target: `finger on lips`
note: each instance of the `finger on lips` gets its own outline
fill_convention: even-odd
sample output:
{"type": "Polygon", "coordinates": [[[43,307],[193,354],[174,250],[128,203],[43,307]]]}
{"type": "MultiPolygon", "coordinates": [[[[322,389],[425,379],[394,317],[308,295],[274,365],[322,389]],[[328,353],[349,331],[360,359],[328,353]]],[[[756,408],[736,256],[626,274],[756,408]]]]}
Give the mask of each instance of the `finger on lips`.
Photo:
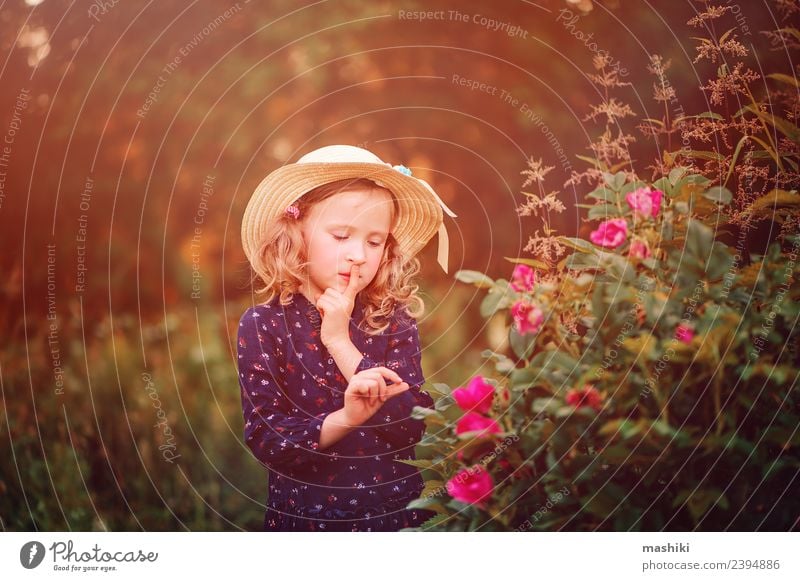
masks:
{"type": "Polygon", "coordinates": [[[351,268],[347,286],[345,290],[345,294],[351,299],[355,297],[357,290],[360,269],[359,265],[354,264],[351,268]]]}

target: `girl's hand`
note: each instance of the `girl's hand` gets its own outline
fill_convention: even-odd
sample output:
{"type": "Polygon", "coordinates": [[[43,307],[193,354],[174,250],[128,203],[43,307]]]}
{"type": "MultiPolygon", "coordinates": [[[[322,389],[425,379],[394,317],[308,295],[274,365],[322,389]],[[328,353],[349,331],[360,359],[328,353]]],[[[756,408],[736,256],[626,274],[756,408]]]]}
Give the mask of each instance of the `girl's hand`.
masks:
{"type": "Polygon", "coordinates": [[[351,426],[361,425],[374,415],[387,400],[408,390],[410,386],[401,379],[397,373],[385,367],[376,367],[362,371],[352,376],[344,395],[344,414],[346,423],[351,426]],[[386,378],[394,383],[387,385],[386,378]]]}
{"type": "Polygon", "coordinates": [[[349,327],[358,287],[360,267],[355,264],[351,268],[350,277],[346,288],[343,293],[333,288],[328,288],[316,299],[315,304],[322,317],[320,336],[323,345],[328,346],[340,340],[349,339],[349,327]]]}

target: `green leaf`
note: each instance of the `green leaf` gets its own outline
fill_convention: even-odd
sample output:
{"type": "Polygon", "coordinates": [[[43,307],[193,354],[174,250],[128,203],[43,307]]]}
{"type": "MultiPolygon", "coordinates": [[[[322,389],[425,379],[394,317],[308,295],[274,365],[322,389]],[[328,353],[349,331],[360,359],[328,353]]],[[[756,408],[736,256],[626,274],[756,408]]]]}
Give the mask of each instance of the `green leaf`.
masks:
{"type": "Polygon", "coordinates": [[[800,30],[794,27],[786,27],[775,30],[777,31],[775,32],[788,34],[792,36],[797,40],[800,41],[800,30]]]}
{"type": "Polygon", "coordinates": [[[722,45],[726,41],[728,37],[735,29],[736,28],[731,28],[721,35],[717,41],[717,45],[722,45]]]}
{"type": "Polygon", "coordinates": [[[632,456],[631,452],[626,445],[616,445],[614,446],[608,446],[604,448],[600,455],[601,459],[607,463],[616,465],[619,464],[623,464],[629,462],[632,456]]]}
{"type": "Polygon", "coordinates": [[[468,284],[472,284],[480,288],[489,288],[493,287],[495,283],[491,278],[480,272],[469,270],[461,270],[455,273],[455,278],[460,281],[468,284]]]}
{"type": "Polygon", "coordinates": [[[521,264],[527,265],[542,270],[546,270],[550,267],[545,263],[537,260],[526,258],[518,258],[504,257],[504,259],[512,263],[521,264]]]}
{"type": "Polygon", "coordinates": [[[603,172],[603,177],[606,184],[613,190],[618,192],[622,187],[625,183],[626,179],[626,173],[621,171],[614,174],[607,172],[603,172]]]}
{"type": "Polygon", "coordinates": [[[670,153],[674,158],[685,157],[716,161],[724,161],[725,157],[717,152],[716,151],[702,150],[690,150],[682,149],[670,153]]]}
{"type": "Polygon", "coordinates": [[[436,530],[439,525],[447,524],[446,523],[452,517],[448,514],[438,514],[423,522],[420,528],[424,531],[436,530]]]}
{"type": "Polygon", "coordinates": [[[417,419],[424,419],[433,416],[439,416],[440,414],[434,410],[423,406],[415,406],[412,410],[412,415],[417,419]]]}
{"type": "Polygon", "coordinates": [[[660,262],[656,259],[652,257],[648,257],[650,258],[643,259],[642,262],[643,265],[651,270],[658,270],[660,262]]]}
{"type": "Polygon", "coordinates": [[[754,216],[771,216],[779,207],[792,207],[796,208],[800,203],[800,195],[795,191],[788,191],[775,189],[760,197],[751,203],[745,211],[754,216]]]}
{"type": "Polygon", "coordinates": [[[403,459],[401,460],[395,460],[397,461],[417,468],[424,469],[433,469],[433,461],[429,459],[403,459]]]}
{"type": "Polygon", "coordinates": [[[538,398],[533,400],[531,409],[534,414],[544,413],[551,414],[555,414],[561,407],[562,403],[553,397],[545,397],[543,398],[538,398]]]}
{"type": "Polygon", "coordinates": [[[796,88],[800,89],[800,82],[796,77],[780,73],[775,73],[766,75],[767,77],[792,86],[796,88]]]}
{"type": "Polygon", "coordinates": [[[715,241],[713,245],[711,254],[708,259],[706,266],[706,271],[709,281],[719,281],[730,271],[735,260],[733,255],[728,250],[729,247],[722,243],[715,241]]]}
{"type": "Polygon", "coordinates": [[[615,204],[601,204],[594,205],[589,211],[587,217],[591,220],[604,220],[610,218],[614,218],[622,216],[625,212],[620,210],[615,204]]]}
{"type": "Polygon", "coordinates": [[[599,160],[586,156],[576,154],[575,157],[592,165],[599,169],[604,170],[606,169],[606,165],[599,160]]]}
{"type": "Polygon", "coordinates": [[[503,373],[510,373],[515,367],[514,362],[505,355],[503,354],[494,352],[486,348],[481,354],[485,359],[493,359],[495,362],[495,367],[498,372],[503,373]]]}
{"type": "Polygon", "coordinates": [[[528,359],[530,356],[536,344],[536,340],[537,334],[530,334],[520,335],[517,330],[516,326],[512,326],[509,335],[509,341],[513,351],[518,358],[523,359],[528,359]]]}
{"type": "Polygon", "coordinates": [[[745,135],[740,139],[735,148],[723,185],[727,184],[727,183],[736,167],[737,162],[743,146],[745,142],[749,139],[761,145],[764,151],[768,152],[770,156],[776,163],[778,167],[782,168],[782,164],[777,154],[772,147],[767,144],[762,140],[752,135],[745,135]]]}
{"type": "Polygon", "coordinates": [[[434,511],[443,515],[447,515],[449,511],[448,511],[435,496],[431,498],[420,498],[412,500],[406,507],[408,509],[422,509],[434,511]]]}
{"type": "Polygon", "coordinates": [[[742,148],[747,140],[748,136],[744,135],[738,142],[734,150],[727,174],[723,182],[723,185],[727,184],[727,183],[735,168],[742,148]]]}
{"type": "Polygon", "coordinates": [[[496,292],[491,292],[485,296],[480,306],[480,313],[485,319],[491,316],[498,310],[501,303],[505,297],[504,295],[496,292]]]}
{"type": "Polygon", "coordinates": [[[677,436],[678,432],[671,426],[665,421],[661,420],[656,420],[652,422],[651,427],[655,433],[664,437],[673,438],[677,436]]]}
{"type": "Polygon", "coordinates": [[[575,372],[579,366],[578,361],[563,351],[557,350],[552,351],[544,351],[537,354],[531,362],[531,366],[539,367],[549,372],[558,371],[562,372],[565,378],[575,372]]]}
{"type": "MultiPolygon", "coordinates": [[[[662,177],[657,180],[653,183],[653,187],[664,192],[668,197],[672,197],[673,193],[673,185],[667,177],[662,177]]],[[[679,167],[675,169],[680,169],[679,167]]]]}
{"type": "Polygon", "coordinates": [[[600,260],[602,267],[607,268],[607,273],[615,279],[621,281],[632,282],[635,278],[636,271],[634,266],[630,263],[628,259],[620,255],[609,252],[600,252],[600,260]]]}
{"type": "Polygon", "coordinates": [[[534,381],[538,378],[539,372],[530,367],[519,369],[515,369],[510,376],[510,387],[512,391],[527,389],[532,387],[534,381]]]}
{"type": "Polygon", "coordinates": [[[699,221],[691,218],[688,222],[686,238],[686,250],[694,256],[702,260],[703,264],[710,253],[714,240],[713,230],[699,221]]]}
{"type": "Polygon", "coordinates": [[[506,280],[500,279],[489,291],[487,295],[482,302],[480,306],[480,313],[484,318],[488,318],[495,314],[499,309],[507,308],[511,303],[511,290],[506,280]]]}
{"type": "Polygon", "coordinates": [[[452,390],[451,389],[447,384],[443,383],[433,383],[432,385],[434,389],[440,393],[445,395],[449,395],[450,394],[452,390]]]}
{"type": "Polygon", "coordinates": [[[725,510],[729,505],[728,501],[719,489],[715,488],[703,488],[705,489],[687,490],[681,491],[673,502],[673,506],[677,506],[681,504],[685,501],[688,507],[690,513],[696,522],[713,506],[718,505],[725,510]]]}
{"type": "Polygon", "coordinates": [[[790,139],[796,143],[800,142],[800,128],[789,121],[765,111],[762,111],[752,104],[742,108],[751,112],[764,121],[768,122],[790,139]]]}
{"type": "Polygon", "coordinates": [[[442,480],[434,479],[425,481],[423,490],[419,494],[419,498],[432,498],[436,497],[445,492],[445,482],[442,480]]]}
{"type": "Polygon", "coordinates": [[[601,187],[591,192],[586,195],[587,198],[593,198],[600,201],[612,203],[616,201],[617,197],[615,193],[607,188],[601,187]]]}
{"type": "Polygon", "coordinates": [[[620,191],[620,197],[624,197],[627,194],[635,190],[646,186],[647,184],[639,180],[634,180],[623,185],[620,191]]]}
{"type": "Polygon", "coordinates": [[[660,120],[661,119],[649,118],[643,118],[642,121],[658,125],[663,128],[665,125],[664,121],[660,120]]]}
{"type": "Polygon", "coordinates": [[[596,471],[601,466],[602,462],[599,456],[591,456],[586,455],[577,457],[572,461],[570,463],[569,469],[574,475],[573,482],[578,483],[584,482],[590,480],[596,471]]]}
{"type": "Polygon", "coordinates": [[[693,174],[685,177],[681,179],[678,185],[680,188],[686,185],[693,186],[704,187],[711,183],[712,180],[702,175],[698,174],[693,174]]]}
{"type": "Polygon", "coordinates": [[[723,116],[715,112],[709,111],[695,115],[691,115],[679,117],[675,119],[675,123],[689,119],[701,119],[708,118],[718,120],[724,120],[723,116]]]}
{"type": "Polygon", "coordinates": [[[590,255],[577,252],[569,256],[566,260],[565,264],[566,268],[574,270],[597,269],[601,268],[602,265],[600,256],[596,254],[594,255],[590,255]]]}
{"type": "Polygon", "coordinates": [[[606,423],[598,430],[598,434],[602,436],[611,437],[618,435],[623,439],[628,439],[641,433],[642,429],[642,424],[626,418],[618,419],[612,420],[606,423]]]}
{"type": "Polygon", "coordinates": [[[679,166],[674,168],[669,172],[668,177],[669,182],[674,186],[687,172],[687,168],[679,166]]]}
{"type": "Polygon", "coordinates": [[[598,517],[605,518],[614,511],[619,509],[624,510],[621,501],[625,495],[625,491],[619,486],[608,481],[603,487],[595,491],[580,499],[584,509],[598,517]]]}
{"type": "Polygon", "coordinates": [[[732,192],[723,186],[715,186],[706,191],[702,195],[708,199],[724,205],[729,204],[733,198],[732,192]]]}
{"type": "Polygon", "coordinates": [[[597,249],[593,244],[586,240],[579,238],[574,238],[562,236],[558,236],[558,241],[564,245],[584,253],[591,254],[595,254],[597,249]]]}
{"type": "Polygon", "coordinates": [[[445,418],[436,410],[421,406],[415,406],[412,408],[411,417],[414,419],[425,420],[426,425],[445,426],[446,424],[445,418]]]}

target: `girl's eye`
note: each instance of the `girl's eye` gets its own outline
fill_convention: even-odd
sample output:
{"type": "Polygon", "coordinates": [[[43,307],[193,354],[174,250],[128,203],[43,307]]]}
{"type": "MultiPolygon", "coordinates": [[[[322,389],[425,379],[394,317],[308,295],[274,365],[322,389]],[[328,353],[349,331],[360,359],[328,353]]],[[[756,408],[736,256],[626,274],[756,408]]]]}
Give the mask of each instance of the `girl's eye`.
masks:
{"type": "MultiPolygon", "coordinates": [[[[347,239],[349,237],[347,236],[342,236],[334,234],[332,235],[336,241],[342,241],[347,239]]],[[[380,247],[383,244],[380,242],[371,241],[369,242],[368,242],[371,247],[376,248],[380,247]]]]}

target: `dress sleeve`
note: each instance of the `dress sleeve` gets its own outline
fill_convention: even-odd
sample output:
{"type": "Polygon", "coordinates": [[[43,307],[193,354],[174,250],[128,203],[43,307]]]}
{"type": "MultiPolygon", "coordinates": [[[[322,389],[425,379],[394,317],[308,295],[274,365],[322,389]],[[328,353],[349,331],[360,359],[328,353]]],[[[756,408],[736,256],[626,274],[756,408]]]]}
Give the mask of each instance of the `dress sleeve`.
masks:
{"type": "Polygon", "coordinates": [[[287,390],[285,370],[281,366],[282,352],[276,341],[279,326],[272,326],[266,313],[251,307],[242,316],[238,331],[238,364],[244,422],[244,438],[247,445],[258,460],[274,471],[292,476],[298,474],[301,467],[305,470],[321,458],[321,453],[315,452],[318,448],[322,424],[329,411],[313,416],[294,406],[291,390],[287,390]]]}
{"type": "Polygon", "coordinates": [[[421,366],[421,352],[418,328],[415,320],[407,315],[398,318],[397,329],[390,332],[385,361],[379,362],[367,356],[363,357],[356,369],[356,373],[377,366],[384,366],[398,373],[409,385],[409,390],[388,400],[365,425],[373,427],[380,436],[384,440],[394,448],[401,449],[416,445],[423,437],[425,430],[425,421],[410,418],[414,405],[433,409],[434,403],[431,397],[420,388],[425,382],[421,366]]]}

